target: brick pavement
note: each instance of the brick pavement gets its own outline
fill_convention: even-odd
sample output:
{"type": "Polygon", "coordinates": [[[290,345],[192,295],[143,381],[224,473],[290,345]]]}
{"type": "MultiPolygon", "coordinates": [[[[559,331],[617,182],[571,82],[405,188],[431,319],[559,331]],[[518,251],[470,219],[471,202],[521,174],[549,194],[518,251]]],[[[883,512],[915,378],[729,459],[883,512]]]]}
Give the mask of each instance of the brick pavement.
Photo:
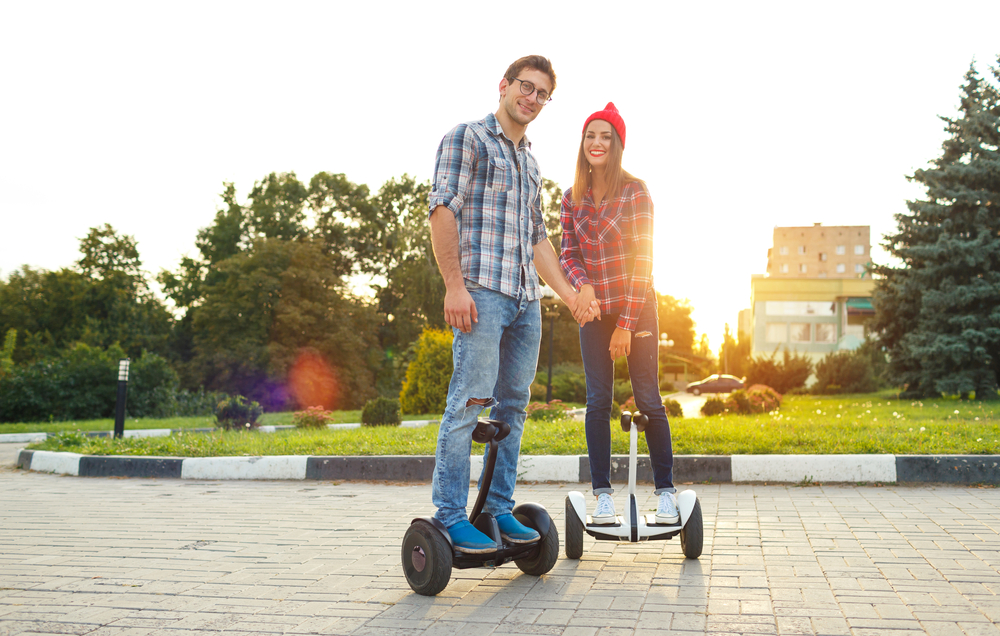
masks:
{"type": "MultiPolygon", "coordinates": [[[[685,561],[678,540],[634,545],[587,542],[582,561],[559,560],[551,574],[538,578],[523,575],[512,563],[495,570],[456,570],[448,588],[436,599],[412,595],[400,572],[399,543],[409,518],[430,513],[429,486],[289,481],[199,481],[65,477],[0,468],[0,634],[79,634],[135,636],[225,633],[244,634],[562,634],[569,636],[632,634],[969,634],[1000,634],[1000,490],[957,487],[808,487],[723,484],[696,486],[705,513],[706,548],[700,561],[685,561]]],[[[580,485],[519,485],[518,499],[544,503],[562,529],[564,493],[580,485]]],[[[655,507],[651,493],[643,505],[655,507]]]]}

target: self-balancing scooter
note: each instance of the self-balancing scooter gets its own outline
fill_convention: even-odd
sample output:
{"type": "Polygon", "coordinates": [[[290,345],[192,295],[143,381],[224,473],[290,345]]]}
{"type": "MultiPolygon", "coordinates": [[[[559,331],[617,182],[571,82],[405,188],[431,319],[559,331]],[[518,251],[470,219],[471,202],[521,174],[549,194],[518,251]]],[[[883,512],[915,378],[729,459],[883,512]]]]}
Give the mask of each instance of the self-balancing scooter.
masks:
{"type": "Polygon", "coordinates": [[[624,413],[621,418],[622,430],[630,434],[629,492],[629,506],[626,515],[618,515],[614,524],[594,524],[588,515],[585,496],[580,491],[571,491],[565,499],[566,529],[566,556],[571,559],[580,559],[583,552],[583,533],[585,532],[598,540],[636,543],[641,541],[670,539],[679,534],[683,553],[687,558],[696,559],[701,555],[703,547],[703,521],[700,503],[694,490],[685,490],[677,495],[679,522],[675,524],[656,524],[655,515],[638,515],[635,495],[636,485],[637,442],[638,433],[644,431],[649,419],[645,415],[636,411],[635,415],[624,413]]]}
{"type": "Polygon", "coordinates": [[[479,443],[489,444],[489,454],[482,484],[469,520],[479,530],[495,541],[496,550],[488,553],[470,554],[455,550],[446,527],[437,518],[425,517],[414,519],[404,535],[401,553],[403,569],[407,582],[416,593],[427,596],[434,596],[443,590],[450,579],[452,568],[496,567],[512,560],[524,573],[537,576],[549,572],[558,560],[559,538],[556,526],[543,506],[535,503],[524,503],[515,507],[512,513],[519,522],[537,531],[541,537],[538,541],[526,544],[507,543],[503,541],[497,522],[491,514],[482,512],[491,483],[498,452],[498,443],[510,433],[510,426],[504,422],[480,419],[473,433],[473,440],[479,443]]]}

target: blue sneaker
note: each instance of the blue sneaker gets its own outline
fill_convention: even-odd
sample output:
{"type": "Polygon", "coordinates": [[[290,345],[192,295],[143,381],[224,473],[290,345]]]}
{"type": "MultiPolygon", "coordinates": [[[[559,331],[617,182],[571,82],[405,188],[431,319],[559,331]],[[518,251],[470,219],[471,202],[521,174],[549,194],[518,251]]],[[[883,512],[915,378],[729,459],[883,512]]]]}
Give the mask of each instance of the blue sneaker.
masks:
{"type": "Polygon", "coordinates": [[[538,532],[520,523],[510,512],[496,517],[497,522],[503,539],[511,543],[531,543],[539,540],[540,536],[538,532]]]}
{"type": "Polygon", "coordinates": [[[447,528],[455,549],[461,552],[473,554],[487,553],[496,551],[496,543],[486,535],[477,529],[467,520],[463,520],[447,528]]]}

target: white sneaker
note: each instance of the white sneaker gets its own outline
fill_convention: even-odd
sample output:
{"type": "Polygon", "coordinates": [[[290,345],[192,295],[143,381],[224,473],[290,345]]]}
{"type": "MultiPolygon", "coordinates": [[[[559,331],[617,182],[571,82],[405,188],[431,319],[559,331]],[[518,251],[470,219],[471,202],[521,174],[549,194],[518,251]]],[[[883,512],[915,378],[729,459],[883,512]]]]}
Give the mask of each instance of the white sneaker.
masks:
{"type": "Polygon", "coordinates": [[[655,518],[657,524],[678,524],[680,519],[675,494],[670,492],[664,492],[659,495],[658,507],[655,518]]]}
{"type": "Polygon", "coordinates": [[[616,524],[616,517],[614,503],[610,494],[606,493],[601,493],[598,497],[597,505],[595,510],[591,516],[592,520],[592,524],[601,525],[616,524]]]}

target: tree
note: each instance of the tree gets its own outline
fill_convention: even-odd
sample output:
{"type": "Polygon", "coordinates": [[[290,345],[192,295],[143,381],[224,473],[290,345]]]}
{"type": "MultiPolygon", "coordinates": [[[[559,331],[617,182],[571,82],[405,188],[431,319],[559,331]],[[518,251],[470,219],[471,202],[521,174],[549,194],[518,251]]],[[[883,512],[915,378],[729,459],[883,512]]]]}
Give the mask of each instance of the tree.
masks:
{"type": "Polygon", "coordinates": [[[560,219],[563,191],[555,181],[546,178],[542,178],[541,185],[541,201],[542,213],[547,235],[557,246],[560,244],[562,231],[560,219]]]}
{"type": "Polygon", "coordinates": [[[739,377],[744,377],[751,355],[750,341],[745,332],[739,331],[738,340],[733,338],[729,324],[725,324],[723,343],[719,352],[719,372],[739,377]]]}
{"type": "MultiPolygon", "coordinates": [[[[907,202],[908,212],[896,214],[897,232],[887,236],[883,246],[903,263],[900,267],[878,266],[873,302],[877,312],[872,326],[889,353],[891,378],[906,388],[903,395],[917,397],[943,393],[967,395],[975,391],[976,399],[996,399],[1000,367],[1000,149],[1000,89],[981,79],[972,65],[965,76],[958,117],[941,117],[949,134],[940,157],[908,178],[926,187],[926,198],[907,202]]],[[[1000,82],[1000,70],[993,68],[994,78],[1000,82]]]]}
{"type": "Polygon", "coordinates": [[[694,352],[695,336],[695,324],[691,316],[693,308],[688,299],[679,300],[667,294],[658,294],[658,325],[661,333],[666,333],[669,339],[674,342],[673,350],[678,353],[690,353],[694,352]]]}
{"type": "Polygon", "coordinates": [[[244,395],[271,409],[322,405],[327,408],[360,408],[367,399],[374,397],[374,372],[382,355],[370,325],[377,322],[371,308],[350,297],[320,241],[266,238],[218,264],[218,281],[204,287],[202,303],[192,308],[193,355],[186,376],[209,389],[244,395]],[[318,383],[332,387],[320,405],[300,402],[315,394],[310,387],[318,383]]]}
{"type": "Polygon", "coordinates": [[[0,280],[0,333],[14,328],[19,332],[14,361],[21,364],[56,355],[77,341],[103,349],[117,343],[132,357],[140,357],[145,350],[167,355],[172,318],[161,301],[152,294],[142,270],[137,245],[133,237],[118,234],[111,225],[92,228],[80,244],[81,256],[76,269],[66,268],[53,272],[24,267],[12,273],[6,282],[0,280]]]}

